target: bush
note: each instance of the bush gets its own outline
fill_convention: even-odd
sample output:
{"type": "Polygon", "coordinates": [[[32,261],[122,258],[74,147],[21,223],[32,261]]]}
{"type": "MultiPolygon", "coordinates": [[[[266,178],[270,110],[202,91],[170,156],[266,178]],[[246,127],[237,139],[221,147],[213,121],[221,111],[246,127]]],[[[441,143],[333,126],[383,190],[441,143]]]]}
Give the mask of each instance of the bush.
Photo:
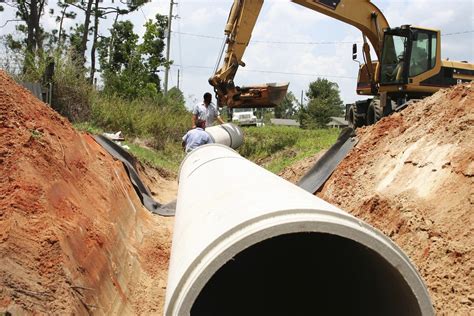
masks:
{"type": "Polygon", "coordinates": [[[190,126],[190,113],[185,110],[180,104],[175,104],[168,99],[161,96],[154,98],[145,98],[128,101],[116,96],[97,96],[92,104],[92,119],[94,124],[112,132],[121,131],[130,136],[135,136],[148,139],[150,145],[156,149],[161,150],[165,149],[167,143],[172,143],[181,142],[181,138],[190,126]]]}
{"type": "Polygon", "coordinates": [[[71,54],[55,58],[55,69],[53,81],[52,107],[61,114],[66,117],[72,122],[84,122],[90,118],[91,106],[92,98],[95,92],[92,86],[87,80],[85,76],[85,69],[73,58],[71,54]]]}

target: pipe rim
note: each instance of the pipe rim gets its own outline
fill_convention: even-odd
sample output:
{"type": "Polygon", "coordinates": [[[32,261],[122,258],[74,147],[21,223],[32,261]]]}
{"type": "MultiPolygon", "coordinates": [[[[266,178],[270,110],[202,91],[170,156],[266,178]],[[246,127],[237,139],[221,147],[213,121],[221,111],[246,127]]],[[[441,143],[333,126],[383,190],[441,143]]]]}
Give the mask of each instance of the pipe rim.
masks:
{"type": "Polygon", "coordinates": [[[242,136],[242,144],[244,141],[244,136],[243,131],[238,125],[227,123],[229,124],[223,124],[221,125],[223,129],[227,132],[230,138],[230,145],[231,149],[233,147],[233,143],[232,132],[231,127],[235,127],[236,131],[237,129],[237,134],[242,136]]]}
{"type": "Polygon", "coordinates": [[[331,234],[351,240],[370,249],[379,255],[389,264],[397,270],[411,289],[418,303],[422,315],[434,315],[434,309],[428,292],[420,275],[405,253],[392,241],[379,231],[365,223],[347,214],[334,214],[323,210],[305,209],[295,209],[279,211],[264,215],[258,218],[247,221],[225,233],[221,240],[216,240],[212,243],[192,262],[175,288],[172,296],[165,306],[166,315],[189,315],[192,307],[199,294],[212,277],[226,262],[239,253],[259,242],[281,235],[301,232],[331,234]]]}

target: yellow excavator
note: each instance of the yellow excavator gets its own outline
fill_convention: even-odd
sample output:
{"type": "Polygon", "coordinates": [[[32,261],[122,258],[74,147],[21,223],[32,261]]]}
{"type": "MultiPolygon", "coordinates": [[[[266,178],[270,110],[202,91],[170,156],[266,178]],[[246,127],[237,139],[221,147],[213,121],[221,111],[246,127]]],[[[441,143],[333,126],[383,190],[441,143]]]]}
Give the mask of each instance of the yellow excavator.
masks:
{"type": "MultiPolygon", "coordinates": [[[[410,100],[424,98],[443,88],[474,79],[474,65],[464,62],[441,60],[441,43],[440,31],[407,25],[391,28],[382,12],[368,0],[291,0],[298,4],[354,26],[362,32],[363,44],[362,48],[364,63],[360,64],[356,90],[359,95],[375,96],[346,106],[346,118],[353,127],[372,124],[393,111],[405,106],[410,100]],[[369,41],[377,56],[377,61],[371,58],[369,41]]],[[[263,84],[246,87],[236,86],[233,80],[239,66],[245,66],[242,58],[264,1],[260,0],[234,0],[225,29],[227,48],[223,64],[208,81],[215,89],[218,105],[233,108],[250,108],[273,107],[279,104],[286,94],[288,84],[263,84]]],[[[354,43],[352,54],[354,61],[357,57],[357,47],[354,43]]]]}
{"type": "MultiPolygon", "coordinates": [[[[298,4],[354,26],[362,32],[363,42],[362,50],[364,62],[360,64],[356,92],[360,95],[369,95],[374,97],[346,105],[346,118],[352,128],[344,129],[335,144],[326,152],[300,181],[298,185],[309,192],[314,193],[319,190],[337,166],[357,142],[357,138],[353,137],[355,128],[372,124],[394,111],[403,108],[413,100],[428,96],[442,88],[474,80],[474,65],[464,62],[441,60],[441,42],[440,31],[407,25],[391,28],[383,14],[370,0],[291,0],[298,4]],[[369,41],[377,57],[376,61],[372,59],[369,41]]],[[[234,0],[225,29],[227,48],[223,64],[208,81],[214,88],[219,107],[226,106],[230,109],[237,108],[253,108],[274,107],[280,103],[286,94],[288,84],[263,84],[246,87],[236,86],[233,81],[239,66],[245,66],[242,58],[251,38],[251,34],[263,4],[264,0],[234,0]]],[[[357,60],[357,47],[354,43],[352,51],[353,60],[357,60]]]]}

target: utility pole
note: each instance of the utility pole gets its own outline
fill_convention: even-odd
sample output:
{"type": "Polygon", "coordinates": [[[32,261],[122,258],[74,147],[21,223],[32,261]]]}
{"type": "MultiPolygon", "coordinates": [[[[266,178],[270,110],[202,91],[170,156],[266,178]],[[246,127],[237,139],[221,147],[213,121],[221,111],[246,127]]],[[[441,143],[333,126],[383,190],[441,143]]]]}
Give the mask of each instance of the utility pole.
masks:
{"type": "Polygon", "coordinates": [[[178,68],[177,73],[177,88],[179,91],[180,83],[180,71],[178,68]]]}
{"type": "MultiPolygon", "coordinates": [[[[172,2],[174,0],[170,0],[170,7],[168,21],[168,26],[166,52],[166,61],[169,63],[170,51],[171,30],[172,15],[173,5],[177,3],[172,2]]],[[[166,96],[168,89],[168,80],[169,68],[169,64],[166,67],[165,73],[164,84],[164,93],[166,96]]]]}

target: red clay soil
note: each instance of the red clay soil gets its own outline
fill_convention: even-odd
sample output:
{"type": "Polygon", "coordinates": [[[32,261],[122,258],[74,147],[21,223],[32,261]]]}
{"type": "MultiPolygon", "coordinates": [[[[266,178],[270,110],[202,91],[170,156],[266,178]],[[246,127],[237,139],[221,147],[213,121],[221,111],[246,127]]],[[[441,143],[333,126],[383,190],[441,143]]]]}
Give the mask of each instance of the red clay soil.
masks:
{"type": "Polygon", "coordinates": [[[89,135],[76,132],[69,122],[17,84],[0,70],[0,312],[43,314],[141,314],[162,313],[164,292],[169,253],[172,220],[151,215],[142,205],[129,180],[122,163],[114,159],[99,146],[89,135]]]}
{"type": "Polygon", "coordinates": [[[315,155],[304,159],[294,164],[283,169],[278,175],[283,178],[293,183],[297,183],[306,172],[325,154],[326,150],[322,150],[315,155]]]}
{"type": "MultiPolygon", "coordinates": [[[[418,268],[427,285],[438,315],[470,315],[474,314],[474,165],[474,88],[466,83],[438,93],[382,120],[375,125],[356,130],[360,141],[332,175],[318,196],[364,220],[389,236],[404,250],[418,268]]],[[[299,170],[308,168],[299,166],[299,170]]]]}

